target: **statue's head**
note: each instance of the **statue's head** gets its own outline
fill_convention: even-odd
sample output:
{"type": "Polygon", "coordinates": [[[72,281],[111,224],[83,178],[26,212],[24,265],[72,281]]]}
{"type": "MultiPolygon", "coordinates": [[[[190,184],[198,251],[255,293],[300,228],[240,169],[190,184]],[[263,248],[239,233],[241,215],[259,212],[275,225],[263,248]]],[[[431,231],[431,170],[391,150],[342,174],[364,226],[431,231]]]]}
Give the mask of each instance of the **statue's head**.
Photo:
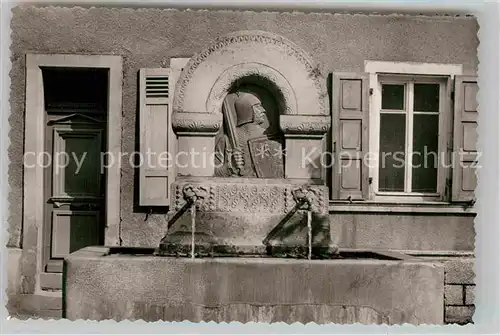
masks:
{"type": "Polygon", "coordinates": [[[234,103],[237,119],[237,127],[247,123],[254,122],[258,124],[263,124],[266,120],[266,112],[262,105],[261,101],[255,94],[247,92],[238,92],[234,103]]]}

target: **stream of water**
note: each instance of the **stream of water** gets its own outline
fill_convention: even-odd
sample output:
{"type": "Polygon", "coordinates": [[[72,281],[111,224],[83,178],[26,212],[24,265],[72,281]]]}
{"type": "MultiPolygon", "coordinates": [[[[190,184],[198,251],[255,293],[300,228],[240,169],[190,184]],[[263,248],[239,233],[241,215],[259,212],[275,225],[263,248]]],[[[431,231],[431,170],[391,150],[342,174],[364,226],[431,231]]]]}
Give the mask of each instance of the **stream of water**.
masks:
{"type": "Polygon", "coordinates": [[[194,202],[193,203],[191,207],[191,251],[191,258],[194,259],[195,257],[195,232],[196,212],[196,206],[194,202]]]}
{"type": "Polygon", "coordinates": [[[308,259],[311,260],[312,256],[312,214],[311,210],[308,210],[307,213],[307,219],[308,237],[308,259]]]}

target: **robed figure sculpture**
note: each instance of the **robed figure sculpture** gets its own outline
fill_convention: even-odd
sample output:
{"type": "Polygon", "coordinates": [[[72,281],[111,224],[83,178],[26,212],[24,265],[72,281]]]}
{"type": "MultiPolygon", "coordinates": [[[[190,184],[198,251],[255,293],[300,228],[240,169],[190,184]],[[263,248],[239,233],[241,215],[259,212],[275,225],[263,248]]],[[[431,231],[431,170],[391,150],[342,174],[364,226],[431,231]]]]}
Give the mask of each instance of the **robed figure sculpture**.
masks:
{"type": "Polygon", "coordinates": [[[268,114],[257,94],[250,91],[236,92],[231,96],[226,97],[223,107],[224,121],[224,132],[216,137],[215,152],[215,177],[275,178],[284,178],[284,171],[283,158],[284,152],[282,136],[274,129],[270,125],[268,114]]]}

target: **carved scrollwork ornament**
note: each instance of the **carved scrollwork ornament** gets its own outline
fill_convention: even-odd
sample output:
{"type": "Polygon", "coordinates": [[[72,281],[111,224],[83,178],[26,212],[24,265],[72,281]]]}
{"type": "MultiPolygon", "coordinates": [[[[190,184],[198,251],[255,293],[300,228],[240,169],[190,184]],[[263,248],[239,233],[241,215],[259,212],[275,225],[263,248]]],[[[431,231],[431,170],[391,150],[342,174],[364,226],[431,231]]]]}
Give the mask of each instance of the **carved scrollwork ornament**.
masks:
{"type": "MultiPolygon", "coordinates": [[[[311,79],[314,86],[319,107],[318,113],[322,115],[328,115],[328,110],[326,100],[326,91],[324,87],[324,80],[319,69],[310,56],[294,43],[281,36],[272,33],[261,31],[241,31],[221,37],[213,44],[195,56],[189,61],[181,75],[176,86],[174,105],[174,111],[182,111],[186,95],[187,88],[192,79],[195,72],[200,66],[204,62],[213,54],[233,44],[245,43],[246,44],[251,43],[266,44],[278,47],[282,50],[283,54],[296,60],[298,65],[302,67],[311,79]]],[[[271,81],[278,80],[272,75],[268,75],[271,81]]],[[[256,70],[255,74],[265,76],[262,72],[256,70]]],[[[216,92],[214,96],[220,96],[220,92],[216,92]]]]}
{"type": "Polygon", "coordinates": [[[201,133],[214,134],[219,130],[222,125],[222,115],[218,114],[194,113],[190,113],[174,112],[172,119],[172,127],[174,131],[177,134],[201,133]]]}
{"type": "Polygon", "coordinates": [[[300,199],[306,199],[308,204],[307,207],[302,206],[300,209],[311,209],[312,212],[321,213],[326,213],[328,209],[328,204],[325,187],[312,186],[301,189],[283,185],[246,185],[238,183],[230,184],[208,184],[204,185],[182,184],[176,185],[174,207],[178,210],[188,201],[186,197],[196,199],[197,209],[209,212],[221,212],[260,213],[279,214],[286,213],[291,210],[300,199]]]}

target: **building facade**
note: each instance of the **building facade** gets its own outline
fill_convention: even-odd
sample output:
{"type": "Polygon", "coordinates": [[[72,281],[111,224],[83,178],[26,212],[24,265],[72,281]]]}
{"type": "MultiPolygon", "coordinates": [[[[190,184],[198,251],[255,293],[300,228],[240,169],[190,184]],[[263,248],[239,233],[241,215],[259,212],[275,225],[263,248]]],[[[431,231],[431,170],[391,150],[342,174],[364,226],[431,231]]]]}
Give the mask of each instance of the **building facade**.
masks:
{"type": "MultiPolygon", "coordinates": [[[[12,19],[9,173],[9,308],[12,314],[61,316],[63,257],[87,245],[156,247],[166,230],[166,215],[174,201],[170,185],[179,176],[192,174],[188,167],[146,168],[138,162],[146,151],[178,153],[183,149],[185,133],[178,135],[183,125],[176,124],[174,96],[183,93],[183,80],[197,60],[226,48],[244,60],[246,56],[236,44],[245,38],[269,41],[269,47],[245,51],[271,64],[269,72],[247,68],[240,71],[260,75],[286,88],[287,81],[305,82],[294,103],[305,111],[310,105],[307,98],[315,87],[299,74],[272,70],[281,67],[279,54],[272,59],[272,45],[283,44],[295,58],[308,57],[309,74],[328,91],[321,109],[330,122],[317,143],[312,140],[309,164],[319,163],[320,169],[299,170],[329,188],[328,213],[331,239],[341,248],[395,250],[433,260],[443,260],[445,267],[444,321],[449,322],[470,322],[474,308],[474,205],[477,110],[477,21],[474,17],[211,11],[184,11],[160,9],[67,8],[16,7],[12,19]],[[72,161],[60,168],[53,159],[63,152],[73,152],[72,161]],[[387,165],[380,164],[384,152],[401,152],[401,156],[386,158],[387,165]],[[427,150],[438,154],[415,158],[411,153],[427,150]],[[413,167],[428,159],[429,167],[413,167]],[[365,157],[372,157],[373,164],[363,164],[365,157]],[[396,158],[402,166],[394,169],[396,158]]],[[[283,178],[303,178],[289,167],[299,163],[287,153],[283,178]]],[[[193,111],[206,102],[182,96],[193,111]]],[[[208,79],[198,73],[200,93],[208,79]]],[[[215,173],[211,170],[198,176],[211,177],[215,173]]],[[[204,148],[206,139],[200,135],[200,148],[204,148]]]]}

